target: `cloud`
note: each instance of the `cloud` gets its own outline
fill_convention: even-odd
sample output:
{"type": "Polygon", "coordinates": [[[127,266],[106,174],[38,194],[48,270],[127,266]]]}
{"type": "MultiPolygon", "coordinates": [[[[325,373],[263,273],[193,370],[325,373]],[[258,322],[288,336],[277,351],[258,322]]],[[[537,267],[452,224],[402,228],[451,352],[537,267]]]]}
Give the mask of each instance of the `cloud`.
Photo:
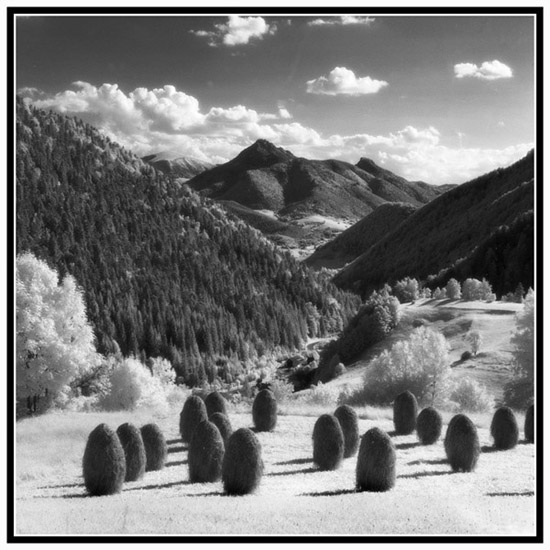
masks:
{"type": "Polygon", "coordinates": [[[209,46],[216,47],[221,45],[230,46],[234,46],[248,44],[252,38],[260,39],[267,35],[276,33],[276,26],[267,24],[263,17],[243,17],[236,15],[231,15],[226,23],[214,24],[215,30],[211,31],[199,30],[190,32],[195,35],[201,37],[207,37],[209,46]]]}
{"type": "Polygon", "coordinates": [[[170,85],[152,89],[140,87],[126,94],[115,84],[104,84],[98,87],[85,82],[76,82],[74,90],[66,90],[51,96],[39,90],[21,89],[21,93],[35,106],[76,116],[97,127],[113,140],[141,155],[163,152],[173,158],[184,156],[217,163],[226,162],[260,137],[292,151],[295,155],[315,159],[335,158],[355,163],[363,156],[371,158],[388,169],[411,180],[422,180],[432,183],[461,183],[501,166],[507,165],[523,156],[532,148],[533,144],[520,144],[501,149],[459,148],[455,134],[449,138],[455,147],[442,145],[443,135],[433,126],[419,128],[411,125],[385,134],[324,135],[292,118],[282,102],[278,103],[274,113],[260,112],[242,105],[227,107],[214,106],[203,110],[196,98],[170,85]]]}
{"type": "Polygon", "coordinates": [[[512,78],[513,74],[511,68],[497,60],[483,62],[479,68],[476,64],[470,63],[460,63],[454,65],[455,78],[466,78],[470,77],[485,80],[493,80],[505,78],[512,78]]]}
{"type": "Polygon", "coordinates": [[[307,22],[308,26],[340,25],[365,25],[370,26],[376,19],[371,17],[365,16],[346,16],[332,17],[328,19],[324,19],[320,18],[307,22]]]}
{"type": "Polygon", "coordinates": [[[322,76],[316,79],[307,81],[307,93],[329,95],[333,96],[340,95],[345,95],[356,96],[376,93],[389,84],[385,81],[377,80],[373,79],[368,76],[362,77],[356,77],[353,71],[343,67],[336,67],[330,72],[328,76],[322,76]]]}

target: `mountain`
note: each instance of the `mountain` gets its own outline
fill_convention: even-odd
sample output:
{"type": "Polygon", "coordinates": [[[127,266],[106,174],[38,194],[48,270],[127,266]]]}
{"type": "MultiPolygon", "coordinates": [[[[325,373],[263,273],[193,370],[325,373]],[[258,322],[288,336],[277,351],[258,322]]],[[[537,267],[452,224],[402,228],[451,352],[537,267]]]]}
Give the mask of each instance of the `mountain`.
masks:
{"type": "Polygon", "coordinates": [[[160,172],[81,121],[30,107],[18,98],[17,106],[16,181],[16,253],[27,251],[46,262],[62,276],[72,274],[84,293],[88,317],[95,332],[98,351],[104,354],[120,351],[145,358],[160,356],[168,359],[190,386],[219,376],[228,381],[254,365],[258,356],[299,348],[308,337],[326,335],[340,329],[359,307],[359,298],[336,288],[329,279],[306,268],[235,216],[160,172]]]}
{"type": "MultiPolygon", "coordinates": [[[[363,159],[356,165],[337,160],[310,160],[294,156],[291,152],[276,146],[265,140],[258,140],[230,161],[199,174],[187,182],[191,188],[212,199],[237,203],[249,209],[271,211],[279,220],[292,225],[286,229],[292,232],[301,227],[298,239],[307,239],[307,244],[318,245],[320,240],[326,240],[387,202],[405,202],[418,206],[424,205],[445,190],[422,182],[410,182],[376,166],[374,162],[363,159]],[[334,223],[343,221],[347,223],[335,232],[329,230],[334,223]],[[321,223],[313,226],[307,222],[313,215],[321,223]],[[300,223],[304,219],[306,225],[300,223]]],[[[289,237],[284,231],[278,236],[289,237]]]]}
{"type": "Polygon", "coordinates": [[[383,204],[332,240],[316,249],[312,255],[305,260],[306,264],[315,269],[325,268],[334,269],[339,269],[365,252],[398,226],[406,219],[417,210],[417,206],[407,203],[389,202],[383,204]]]}
{"type": "Polygon", "coordinates": [[[519,281],[526,288],[533,285],[533,233],[528,221],[534,206],[534,151],[507,168],[500,168],[450,190],[419,209],[337,275],[333,280],[337,285],[364,295],[386,283],[393,283],[407,275],[440,284],[445,282],[443,275],[451,273],[453,268],[462,266],[461,279],[469,276],[486,277],[500,293],[514,290],[519,281]],[[498,232],[515,236],[509,246],[503,247],[502,238],[498,239],[498,232]],[[480,262],[478,257],[480,250],[485,250],[486,261],[480,262]],[[477,265],[475,273],[465,267],[477,265]],[[499,243],[499,248],[490,242],[499,243]]]}
{"type": "Polygon", "coordinates": [[[153,154],[142,157],[141,159],[152,166],[158,171],[176,178],[189,179],[201,173],[214,167],[214,164],[202,161],[192,158],[187,158],[183,157],[171,159],[162,154],[153,154]]]}

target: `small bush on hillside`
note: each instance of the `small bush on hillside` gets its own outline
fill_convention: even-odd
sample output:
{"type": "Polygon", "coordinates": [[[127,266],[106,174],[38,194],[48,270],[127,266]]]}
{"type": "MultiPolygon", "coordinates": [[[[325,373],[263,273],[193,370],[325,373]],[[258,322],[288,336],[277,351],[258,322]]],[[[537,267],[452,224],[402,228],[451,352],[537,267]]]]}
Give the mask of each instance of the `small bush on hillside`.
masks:
{"type": "Polygon", "coordinates": [[[126,461],[123,448],[116,433],[105,424],[100,424],[89,435],[83,458],[83,476],[86,489],[90,495],[97,496],[119,493],[122,489],[126,473],[126,461]]]}
{"type": "Polygon", "coordinates": [[[348,458],[354,455],[357,451],[359,443],[359,438],[358,417],[356,411],[348,405],[341,405],[335,410],[334,415],[339,421],[344,437],[344,458],[348,458]]]}
{"type": "Polygon", "coordinates": [[[225,447],[223,439],[217,427],[214,423],[205,420],[199,423],[194,432],[189,445],[188,460],[189,478],[191,482],[203,483],[216,481],[221,478],[223,460],[225,447]]]}
{"type": "Polygon", "coordinates": [[[344,435],[338,419],[334,416],[329,414],[323,414],[316,421],[313,432],[313,462],[322,470],[336,470],[340,465],[344,456],[344,435]]]}
{"type": "Polygon", "coordinates": [[[227,406],[226,401],[222,395],[218,391],[214,391],[207,395],[204,401],[206,407],[208,419],[213,414],[217,412],[227,415],[227,406]]]}
{"type": "Polygon", "coordinates": [[[418,413],[418,404],[415,396],[410,391],[406,391],[396,396],[393,406],[393,420],[396,433],[399,434],[405,435],[413,433],[416,427],[416,420],[418,413]]]}
{"type": "Polygon", "coordinates": [[[472,352],[474,356],[477,355],[483,341],[483,339],[481,335],[478,331],[472,331],[467,334],[467,339],[471,346],[472,352]]]}
{"type": "Polygon", "coordinates": [[[270,390],[264,389],[258,393],[254,401],[252,411],[253,421],[255,428],[259,431],[271,431],[275,428],[277,421],[277,403],[273,394],[270,390]]]}
{"type": "Polygon", "coordinates": [[[462,377],[453,385],[450,394],[450,401],[454,403],[456,410],[467,412],[485,412],[491,409],[494,405],[494,398],[490,396],[484,386],[480,384],[475,380],[469,377],[462,377]]]}
{"type": "Polygon", "coordinates": [[[516,418],[512,410],[508,407],[500,407],[495,413],[492,420],[490,429],[491,435],[494,440],[494,445],[497,449],[506,450],[512,449],[517,445],[519,438],[519,430],[516,418]]]}
{"type": "Polygon", "coordinates": [[[369,491],[378,492],[387,491],[394,487],[396,479],[396,454],[394,444],[389,435],[380,429],[375,427],[366,432],[362,437],[358,455],[356,470],[356,489],[359,491],[369,491]]]}
{"type": "Polygon", "coordinates": [[[422,445],[432,445],[440,438],[442,430],[443,422],[441,415],[434,407],[427,407],[422,410],[418,416],[416,424],[417,436],[422,445]]]}
{"type": "Polygon", "coordinates": [[[441,300],[446,298],[447,296],[446,294],[446,290],[438,287],[433,291],[432,296],[432,298],[436,300],[441,300]]]}
{"type": "Polygon", "coordinates": [[[453,417],[448,426],[444,442],[446,454],[453,471],[471,472],[475,469],[480,453],[480,448],[479,439],[476,427],[468,417],[462,414],[458,414],[453,417]]]}
{"type": "Polygon", "coordinates": [[[183,441],[188,443],[191,439],[194,431],[200,422],[208,419],[207,410],[204,401],[197,395],[192,395],[187,398],[180,414],[180,434],[183,441]]]}
{"type": "Polygon", "coordinates": [[[163,469],[164,467],[168,451],[165,437],[159,427],[154,422],[141,427],[141,432],[146,454],[146,471],[155,471],[163,469]]]}
{"type": "Polygon", "coordinates": [[[209,419],[209,421],[216,425],[216,426],[220,432],[225,445],[226,444],[233,431],[229,418],[225,415],[216,411],[209,419]]]}
{"type": "Polygon", "coordinates": [[[140,430],[135,425],[128,423],[118,426],[117,433],[125,454],[126,464],[126,472],[125,481],[129,482],[137,480],[144,476],[146,464],[146,453],[140,430]]]}
{"type": "Polygon", "coordinates": [[[420,327],[425,326],[425,321],[422,319],[415,319],[414,321],[413,319],[412,326],[413,328],[417,328],[420,327]]]}
{"type": "Polygon", "coordinates": [[[461,356],[461,360],[464,361],[468,360],[472,357],[472,353],[471,352],[466,350],[466,351],[463,352],[461,356]]]}
{"type": "Polygon", "coordinates": [[[526,411],[524,427],[524,435],[526,440],[530,442],[534,442],[534,405],[531,405],[526,411]]]}
{"type": "Polygon", "coordinates": [[[232,434],[228,441],[225,451],[222,468],[222,480],[225,492],[234,495],[242,495],[251,493],[259,486],[263,472],[264,465],[261,454],[261,446],[259,441],[253,432],[247,428],[240,428],[232,434]]]}
{"type": "Polygon", "coordinates": [[[492,288],[489,282],[485,278],[481,281],[474,278],[467,278],[462,285],[462,299],[466,301],[476,301],[487,300],[492,293],[492,288]]]}

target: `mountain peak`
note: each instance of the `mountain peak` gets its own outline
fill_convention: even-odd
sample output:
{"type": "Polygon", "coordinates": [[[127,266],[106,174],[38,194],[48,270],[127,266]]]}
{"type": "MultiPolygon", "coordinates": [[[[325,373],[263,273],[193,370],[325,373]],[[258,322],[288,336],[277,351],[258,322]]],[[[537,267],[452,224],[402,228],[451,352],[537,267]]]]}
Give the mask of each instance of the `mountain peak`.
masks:
{"type": "Polygon", "coordinates": [[[245,163],[254,167],[264,167],[281,162],[289,162],[295,158],[291,152],[276,146],[267,140],[263,139],[259,139],[247,148],[242,151],[235,159],[235,161],[245,163]]]}

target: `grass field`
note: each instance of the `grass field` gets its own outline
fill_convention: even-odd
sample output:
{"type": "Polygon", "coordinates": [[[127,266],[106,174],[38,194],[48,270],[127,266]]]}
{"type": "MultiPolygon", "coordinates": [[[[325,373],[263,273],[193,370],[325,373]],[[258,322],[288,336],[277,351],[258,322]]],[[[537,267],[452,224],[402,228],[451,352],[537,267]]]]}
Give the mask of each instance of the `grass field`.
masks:
{"type": "MultiPolygon", "coordinates": [[[[313,466],[311,437],[316,416],[281,415],[274,433],[259,433],[265,469],[260,488],[255,494],[242,497],[224,496],[221,482],[194,485],[188,481],[187,452],[178,435],[178,410],[159,418],[146,413],[57,413],[18,422],[16,457],[16,534],[399,534],[476,534],[499,535],[534,534],[535,503],[534,446],[521,442],[514,450],[493,452],[488,428],[490,417],[477,417],[483,451],[475,473],[454,474],[446,462],[442,442],[426,447],[418,445],[415,435],[393,437],[397,450],[397,481],[394,489],[386,493],[358,493],[354,491],[356,457],[346,459],[339,470],[321,473],[313,466]],[[115,428],[128,420],[140,425],[152,420],[160,425],[170,443],[166,468],[158,472],[149,472],[138,482],[126,483],[121,494],[103,497],[86,497],[81,474],[81,462],[88,433],[101,421],[115,428]]],[[[361,434],[375,425],[389,432],[394,429],[389,412],[359,419],[361,434]]],[[[234,428],[251,425],[251,413],[233,412],[230,416],[234,428]]]]}

